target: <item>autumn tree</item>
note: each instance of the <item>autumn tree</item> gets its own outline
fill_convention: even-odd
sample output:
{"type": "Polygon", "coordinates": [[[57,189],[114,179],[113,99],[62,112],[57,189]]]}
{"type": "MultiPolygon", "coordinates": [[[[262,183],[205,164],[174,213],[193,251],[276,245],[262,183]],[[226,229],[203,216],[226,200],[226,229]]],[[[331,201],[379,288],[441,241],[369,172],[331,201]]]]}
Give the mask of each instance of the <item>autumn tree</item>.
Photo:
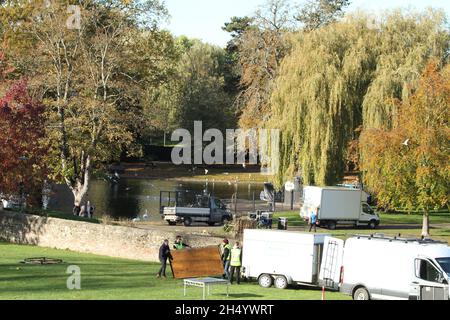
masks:
{"type": "Polygon", "coordinates": [[[435,59],[427,65],[416,90],[412,90],[410,97],[401,103],[395,116],[392,129],[366,129],[363,133],[360,146],[362,151],[362,169],[364,173],[364,181],[371,190],[376,193],[379,204],[388,209],[400,208],[410,210],[420,210],[424,211],[422,236],[430,236],[429,211],[449,207],[450,201],[448,192],[450,189],[450,130],[449,126],[450,114],[449,108],[450,102],[450,65],[448,64],[441,69],[441,63],[435,59]]]}
{"type": "Polygon", "coordinates": [[[38,206],[40,201],[41,192],[46,176],[46,167],[44,161],[44,156],[48,150],[48,146],[45,141],[45,129],[44,106],[40,103],[32,100],[27,91],[26,81],[19,81],[12,84],[0,101],[0,192],[9,195],[20,195],[23,201],[33,206],[38,206]]]}

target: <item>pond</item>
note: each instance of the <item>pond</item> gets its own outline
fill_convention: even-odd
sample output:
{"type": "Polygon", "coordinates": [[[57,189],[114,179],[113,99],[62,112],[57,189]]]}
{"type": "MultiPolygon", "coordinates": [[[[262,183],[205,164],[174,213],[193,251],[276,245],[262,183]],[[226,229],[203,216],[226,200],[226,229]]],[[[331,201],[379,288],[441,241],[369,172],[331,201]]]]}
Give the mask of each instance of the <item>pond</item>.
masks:
{"type": "MultiPolygon", "coordinates": [[[[201,193],[206,190],[222,200],[226,203],[230,201],[237,188],[238,192],[238,198],[244,200],[252,200],[254,192],[256,200],[259,200],[259,196],[264,187],[262,183],[240,183],[237,185],[224,182],[193,182],[166,180],[124,179],[120,179],[119,183],[113,183],[102,180],[92,180],[89,191],[85,199],[95,206],[95,216],[108,215],[115,218],[127,218],[132,219],[138,217],[142,217],[146,212],[150,216],[150,220],[156,221],[161,219],[159,213],[159,201],[160,191],[187,191],[201,193]]],[[[50,200],[49,209],[70,213],[72,212],[73,202],[73,197],[67,186],[63,185],[59,185],[54,188],[54,193],[50,200]]]]}

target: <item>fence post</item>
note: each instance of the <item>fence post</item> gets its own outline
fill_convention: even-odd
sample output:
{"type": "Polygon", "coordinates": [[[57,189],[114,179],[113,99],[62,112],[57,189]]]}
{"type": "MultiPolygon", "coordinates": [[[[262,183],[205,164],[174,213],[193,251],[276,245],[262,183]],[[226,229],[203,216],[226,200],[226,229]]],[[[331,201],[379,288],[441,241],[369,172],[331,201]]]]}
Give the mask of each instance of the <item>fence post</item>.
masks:
{"type": "Polygon", "coordinates": [[[253,211],[256,211],[255,194],[254,190],[253,193],[253,211]]]}
{"type": "Polygon", "coordinates": [[[294,210],[294,190],[292,190],[291,193],[291,209],[290,209],[291,211],[294,210]]]}

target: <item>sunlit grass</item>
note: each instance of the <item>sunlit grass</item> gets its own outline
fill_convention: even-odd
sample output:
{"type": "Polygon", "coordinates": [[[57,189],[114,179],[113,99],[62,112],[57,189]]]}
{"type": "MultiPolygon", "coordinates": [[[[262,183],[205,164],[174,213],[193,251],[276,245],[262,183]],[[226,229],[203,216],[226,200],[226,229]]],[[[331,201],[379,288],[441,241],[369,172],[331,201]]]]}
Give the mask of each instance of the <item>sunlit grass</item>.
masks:
{"type": "MultiPolygon", "coordinates": [[[[202,299],[202,291],[197,288],[189,288],[186,297],[183,296],[183,281],[170,278],[158,280],[155,276],[159,268],[159,264],[104,257],[67,251],[28,246],[23,246],[0,243],[0,299],[53,299],[63,300],[74,299],[78,300],[91,299],[107,300],[112,299],[139,300],[143,299],[158,300],[202,299]],[[69,274],[65,273],[69,264],[79,266],[81,270],[81,290],[68,290],[66,284],[69,274]],[[24,265],[19,262],[28,257],[45,257],[52,258],[64,259],[64,264],[43,266],[39,265],[24,265]]],[[[287,290],[281,290],[273,288],[264,289],[254,282],[231,286],[229,300],[321,300],[321,291],[316,289],[294,287],[287,290]]],[[[214,287],[209,299],[220,300],[227,300],[225,287],[214,287]]],[[[336,300],[350,298],[336,292],[328,292],[326,298],[336,300]]]]}

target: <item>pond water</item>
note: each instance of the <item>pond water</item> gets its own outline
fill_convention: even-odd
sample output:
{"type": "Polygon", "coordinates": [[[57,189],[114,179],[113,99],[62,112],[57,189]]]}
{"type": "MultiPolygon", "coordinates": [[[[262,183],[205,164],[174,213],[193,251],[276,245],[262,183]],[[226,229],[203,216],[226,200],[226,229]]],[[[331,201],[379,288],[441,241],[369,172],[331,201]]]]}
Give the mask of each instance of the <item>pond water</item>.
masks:
{"type": "MultiPolygon", "coordinates": [[[[159,203],[160,191],[188,191],[201,193],[206,190],[222,200],[226,203],[230,201],[237,188],[239,200],[253,200],[253,192],[257,201],[261,191],[265,190],[262,183],[241,183],[237,185],[220,182],[191,182],[159,180],[131,179],[122,179],[116,184],[100,180],[91,181],[89,192],[85,199],[95,206],[95,216],[109,215],[115,218],[130,218],[141,217],[147,212],[151,220],[155,221],[161,219],[159,213],[159,203]]],[[[73,197],[67,186],[63,185],[59,185],[54,188],[54,192],[49,204],[49,209],[70,213],[72,212],[73,202],[73,197]]]]}

